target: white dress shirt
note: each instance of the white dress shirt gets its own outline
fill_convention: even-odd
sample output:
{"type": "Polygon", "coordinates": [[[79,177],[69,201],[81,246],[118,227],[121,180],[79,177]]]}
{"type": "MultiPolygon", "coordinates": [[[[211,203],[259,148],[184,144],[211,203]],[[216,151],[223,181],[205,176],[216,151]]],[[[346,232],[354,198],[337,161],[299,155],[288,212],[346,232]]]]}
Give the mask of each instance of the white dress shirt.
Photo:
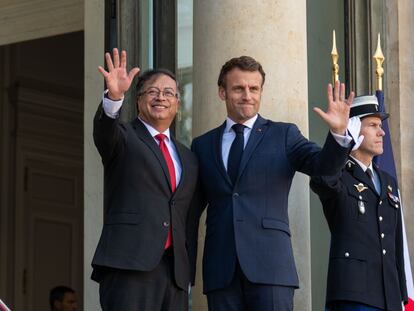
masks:
{"type": "MultiPolygon", "coordinates": [[[[175,146],[170,137],[170,132],[169,128],[165,131],[161,133],[141,119],[137,118],[142,122],[149,132],[153,138],[155,142],[159,145],[159,141],[154,137],[158,134],[164,134],[166,137],[165,142],[174,164],[176,179],[176,185],[178,186],[181,179],[182,169],[181,163],[175,146]]],[[[106,98],[103,94],[102,103],[103,109],[106,115],[111,118],[114,119],[119,117],[119,112],[121,108],[123,103],[123,99],[116,101],[110,100],[112,99],[106,98]]],[[[107,89],[104,94],[108,92],[107,89]]]]}
{"type": "MultiPolygon", "coordinates": [[[[227,165],[230,149],[233,142],[236,136],[236,134],[232,127],[232,126],[237,123],[235,122],[228,117],[226,119],[226,126],[224,130],[222,141],[222,157],[224,166],[227,172],[227,165]]],[[[243,123],[243,125],[247,126],[244,128],[244,149],[246,146],[249,138],[254,124],[257,119],[258,115],[257,114],[252,118],[243,123]]]]}

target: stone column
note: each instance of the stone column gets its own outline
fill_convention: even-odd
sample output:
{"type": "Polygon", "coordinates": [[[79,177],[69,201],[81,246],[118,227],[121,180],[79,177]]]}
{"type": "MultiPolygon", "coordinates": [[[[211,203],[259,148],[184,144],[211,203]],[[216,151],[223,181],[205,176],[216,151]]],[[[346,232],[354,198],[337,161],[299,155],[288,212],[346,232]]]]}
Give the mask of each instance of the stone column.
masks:
{"type": "MultiPolygon", "coordinates": [[[[229,59],[236,56],[249,55],[261,62],[267,75],[260,113],[267,119],[297,123],[304,135],[308,136],[308,128],[306,28],[306,0],[292,1],[287,0],[267,1],[246,1],[217,0],[205,1],[194,1],[194,68],[193,135],[195,137],[222,123],[226,116],[224,103],[219,100],[217,93],[217,79],[221,66],[229,59]]],[[[310,266],[310,234],[309,211],[309,194],[308,179],[299,173],[295,178],[291,192],[289,209],[294,251],[300,279],[300,288],[295,295],[295,309],[307,311],[311,309],[310,266]]],[[[193,291],[193,310],[207,310],[205,299],[201,292],[201,262],[204,234],[204,222],[201,220],[199,262],[196,286],[193,291]]]]}
{"type": "Polygon", "coordinates": [[[408,248],[410,252],[412,272],[414,269],[414,224],[414,169],[413,165],[414,151],[414,118],[412,112],[414,92],[412,88],[414,81],[414,41],[409,31],[414,27],[414,22],[410,17],[414,11],[414,4],[406,0],[403,1],[393,0],[385,2],[386,31],[383,46],[384,54],[386,58],[385,63],[385,96],[386,106],[390,114],[389,123],[395,161],[403,203],[404,211],[404,215],[408,244],[408,248]]]}
{"type": "Polygon", "coordinates": [[[101,310],[99,305],[98,284],[90,280],[91,271],[91,262],[100,234],[103,222],[103,171],[101,161],[98,153],[94,145],[92,136],[93,120],[94,115],[100,100],[104,84],[102,78],[97,69],[99,65],[103,65],[104,61],[104,1],[98,0],[85,0],[84,14],[88,18],[85,18],[84,36],[85,44],[85,61],[84,124],[84,303],[83,310],[97,311],[101,310]]]}
{"type": "Polygon", "coordinates": [[[414,26],[414,22],[412,18],[414,11],[414,2],[407,0],[397,1],[398,5],[398,25],[399,75],[399,122],[395,122],[399,125],[399,136],[393,136],[400,139],[400,144],[399,157],[401,162],[400,169],[400,187],[402,190],[402,196],[404,207],[404,214],[408,244],[408,248],[410,252],[412,272],[414,269],[414,159],[414,116],[413,112],[414,102],[414,39],[412,35],[412,30],[414,26]]]}

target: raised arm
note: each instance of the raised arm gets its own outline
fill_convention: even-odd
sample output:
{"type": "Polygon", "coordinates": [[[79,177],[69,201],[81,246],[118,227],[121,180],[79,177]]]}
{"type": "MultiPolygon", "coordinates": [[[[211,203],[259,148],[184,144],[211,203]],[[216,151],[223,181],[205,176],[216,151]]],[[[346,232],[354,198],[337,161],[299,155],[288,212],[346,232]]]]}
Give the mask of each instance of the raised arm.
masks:
{"type": "MultiPolygon", "coordinates": [[[[108,161],[118,152],[122,151],[124,140],[124,128],[119,123],[118,118],[109,117],[110,113],[106,110],[118,109],[119,110],[122,103],[109,101],[104,98],[102,105],[100,105],[94,119],[94,129],[93,134],[95,144],[104,162],[108,161]],[[120,105],[116,107],[111,107],[111,105],[120,105]],[[110,105],[105,106],[105,103],[110,105]]],[[[114,48],[113,51],[113,60],[108,52],[105,55],[108,72],[103,67],[99,66],[98,69],[104,78],[108,89],[108,97],[115,101],[123,99],[125,92],[129,89],[134,78],[139,73],[139,68],[135,67],[128,74],[126,67],[127,59],[127,55],[125,51],[121,51],[121,57],[120,59],[118,49],[114,48]]]]}

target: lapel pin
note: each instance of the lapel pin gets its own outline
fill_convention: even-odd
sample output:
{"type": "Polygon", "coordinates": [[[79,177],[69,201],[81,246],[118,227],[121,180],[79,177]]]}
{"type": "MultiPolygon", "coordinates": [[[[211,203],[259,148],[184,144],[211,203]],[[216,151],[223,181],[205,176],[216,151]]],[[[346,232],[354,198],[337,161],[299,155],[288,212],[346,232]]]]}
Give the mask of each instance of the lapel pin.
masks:
{"type": "Polygon", "coordinates": [[[257,129],[258,132],[262,132],[262,129],[260,128],[257,129]]]}
{"type": "Polygon", "coordinates": [[[393,189],[391,185],[387,185],[389,186],[387,187],[390,192],[392,192],[393,189]]]}
{"type": "Polygon", "coordinates": [[[356,185],[355,183],[354,186],[355,186],[357,191],[360,193],[369,188],[364,185],[365,184],[360,183],[356,185]]]}

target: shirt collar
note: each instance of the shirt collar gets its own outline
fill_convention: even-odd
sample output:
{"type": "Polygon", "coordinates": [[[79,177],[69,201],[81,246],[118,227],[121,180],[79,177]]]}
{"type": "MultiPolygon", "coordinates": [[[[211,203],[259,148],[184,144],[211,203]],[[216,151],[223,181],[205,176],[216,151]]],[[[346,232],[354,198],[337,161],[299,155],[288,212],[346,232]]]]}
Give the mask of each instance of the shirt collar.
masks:
{"type": "Polygon", "coordinates": [[[140,118],[138,116],[138,118],[144,125],[150,133],[153,138],[154,136],[154,139],[157,134],[164,134],[167,138],[168,142],[170,139],[170,129],[168,128],[163,132],[161,133],[140,118]]]}
{"type": "Polygon", "coordinates": [[[373,169],[373,165],[371,160],[371,163],[367,166],[357,159],[355,157],[351,156],[350,156],[362,169],[365,173],[368,168],[372,169],[371,170],[371,172],[375,171],[373,169]]]}
{"type": "MultiPolygon", "coordinates": [[[[247,128],[252,129],[252,128],[258,117],[258,114],[255,115],[255,116],[249,119],[243,123],[247,128]]],[[[225,130],[224,132],[226,133],[231,131],[234,124],[237,124],[233,120],[228,117],[226,119],[226,125],[225,130]]]]}

